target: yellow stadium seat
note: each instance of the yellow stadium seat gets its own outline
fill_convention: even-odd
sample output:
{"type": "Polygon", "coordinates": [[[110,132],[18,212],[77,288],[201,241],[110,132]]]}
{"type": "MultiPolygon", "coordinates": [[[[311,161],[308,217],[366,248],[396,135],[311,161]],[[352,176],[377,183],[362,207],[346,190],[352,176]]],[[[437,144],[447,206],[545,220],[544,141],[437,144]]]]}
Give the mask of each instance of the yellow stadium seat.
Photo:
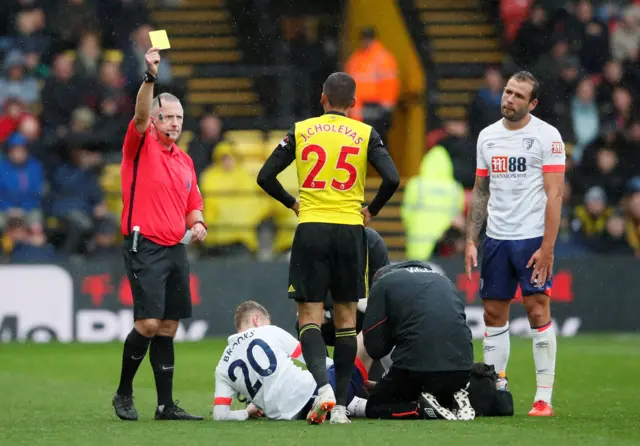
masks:
{"type": "Polygon", "coordinates": [[[234,147],[234,151],[238,157],[239,157],[244,161],[252,159],[258,160],[262,161],[266,159],[265,156],[265,146],[264,141],[250,142],[247,141],[243,142],[237,142],[233,143],[234,147]]]}
{"type": "Polygon", "coordinates": [[[259,245],[257,227],[268,216],[268,204],[267,197],[257,185],[255,178],[248,173],[242,166],[238,165],[232,171],[227,171],[218,163],[205,170],[201,176],[200,186],[204,204],[204,218],[209,227],[209,235],[205,240],[205,246],[218,247],[242,244],[252,253],[257,252],[259,245]]]}
{"type": "Polygon", "coordinates": [[[244,159],[241,164],[244,168],[254,180],[256,179],[258,174],[264,163],[262,160],[256,159],[244,159]]]}
{"type": "Polygon", "coordinates": [[[286,135],[287,131],[269,131],[265,144],[265,156],[268,157],[282,141],[286,135]]]}
{"type": "Polygon", "coordinates": [[[186,153],[188,153],[189,149],[189,145],[192,140],[194,135],[192,131],[186,130],[187,131],[183,131],[178,141],[177,140],[177,145],[186,153]]]}
{"type": "Polygon", "coordinates": [[[120,165],[114,163],[106,165],[100,179],[100,183],[105,193],[105,201],[109,210],[115,217],[120,218],[123,206],[121,196],[120,165]]]}
{"type": "Polygon", "coordinates": [[[227,131],[223,134],[223,138],[232,142],[237,143],[260,143],[264,142],[264,133],[260,130],[231,130],[227,131]]]}
{"type": "MultiPolygon", "coordinates": [[[[283,253],[291,249],[297,223],[297,218],[294,212],[286,208],[276,200],[270,200],[270,215],[273,217],[276,228],[276,232],[273,244],[273,250],[278,253],[283,253]]],[[[293,163],[277,176],[279,180],[287,192],[298,198],[298,181],[295,163],[293,163]]]]}

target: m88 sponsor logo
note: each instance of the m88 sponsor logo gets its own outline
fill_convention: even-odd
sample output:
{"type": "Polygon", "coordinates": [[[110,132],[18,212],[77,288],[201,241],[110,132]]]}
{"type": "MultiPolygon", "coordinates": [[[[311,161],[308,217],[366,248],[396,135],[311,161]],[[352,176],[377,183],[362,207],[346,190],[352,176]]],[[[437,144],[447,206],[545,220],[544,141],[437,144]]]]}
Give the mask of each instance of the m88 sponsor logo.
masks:
{"type": "Polygon", "coordinates": [[[526,177],[527,165],[527,157],[492,156],[491,161],[491,171],[493,177],[502,178],[522,178],[526,177]]]}

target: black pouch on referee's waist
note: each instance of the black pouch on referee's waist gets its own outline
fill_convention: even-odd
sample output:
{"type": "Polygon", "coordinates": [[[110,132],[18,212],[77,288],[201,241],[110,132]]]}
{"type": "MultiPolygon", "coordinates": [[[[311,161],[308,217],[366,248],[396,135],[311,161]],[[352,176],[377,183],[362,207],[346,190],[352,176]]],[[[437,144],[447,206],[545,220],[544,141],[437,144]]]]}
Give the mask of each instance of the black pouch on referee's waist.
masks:
{"type": "Polygon", "coordinates": [[[471,372],[469,388],[469,396],[470,402],[476,413],[476,416],[490,417],[501,416],[514,416],[514,411],[513,396],[508,390],[498,391],[496,385],[498,376],[493,366],[478,362],[473,365],[471,372]]]}

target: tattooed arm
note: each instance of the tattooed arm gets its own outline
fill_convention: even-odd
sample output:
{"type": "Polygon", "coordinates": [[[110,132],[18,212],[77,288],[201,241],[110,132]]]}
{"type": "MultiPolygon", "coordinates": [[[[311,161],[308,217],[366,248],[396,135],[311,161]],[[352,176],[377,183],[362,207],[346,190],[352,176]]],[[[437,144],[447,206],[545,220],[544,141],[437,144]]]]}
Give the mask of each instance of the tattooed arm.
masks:
{"type": "Polygon", "coordinates": [[[488,214],[487,207],[490,194],[489,187],[489,177],[482,169],[478,169],[474,186],[467,219],[466,232],[465,259],[465,270],[470,281],[471,279],[471,271],[473,267],[477,267],[477,258],[478,254],[476,245],[481,231],[488,214]]]}
{"type": "Polygon", "coordinates": [[[487,217],[487,207],[490,194],[489,187],[489,176],[476,176],[476,177],[469,208],[466,227],[466,235],[467,243],[471,243],[476,244],[485,221],[487,217]]]}

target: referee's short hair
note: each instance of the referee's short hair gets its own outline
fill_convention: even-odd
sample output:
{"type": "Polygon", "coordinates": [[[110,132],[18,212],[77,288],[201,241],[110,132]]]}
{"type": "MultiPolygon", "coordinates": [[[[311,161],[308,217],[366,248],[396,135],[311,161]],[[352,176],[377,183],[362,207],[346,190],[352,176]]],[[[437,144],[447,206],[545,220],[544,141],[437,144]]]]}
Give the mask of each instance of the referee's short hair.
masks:
{"type": "Polygon", "coordinates": [[[530,97],[528,102],[531,102],[538,99],[540,87],[539,82],[531,72],[525,71],[520,71],[511,76],[511,79],[521,82],[528,82],[532,85],[532,89],[530,97]]]}
{"type": "Polygon", "coordinates": [[[251,314],[256,312],[261,314],[270,320],[270,315],[266,308],[260,304],[254,301],[245,301],[238,306],[235,312],[235,316],[234,321],[236,329],[237,329],[249,318],[251,314]]]}
{"type": "Polygon", "coordinates": [[[160,104],[169,103],[169,102],[174,103],[180,103],[180,102],[179,98],[174,95],[170,93],[165,92],[158,95],[152,100],[152,104],[151,109],[153,110],[157,110],[160,106],[160,104]]]}
{"type": "Polygon", "coordinates": [[[355,96],[356,84],[354,79],[346,73],[342,72],[335,72],[327,78],[323,85],[323,92],[331,106],[344,109],[350,107],[355,96]]]}

